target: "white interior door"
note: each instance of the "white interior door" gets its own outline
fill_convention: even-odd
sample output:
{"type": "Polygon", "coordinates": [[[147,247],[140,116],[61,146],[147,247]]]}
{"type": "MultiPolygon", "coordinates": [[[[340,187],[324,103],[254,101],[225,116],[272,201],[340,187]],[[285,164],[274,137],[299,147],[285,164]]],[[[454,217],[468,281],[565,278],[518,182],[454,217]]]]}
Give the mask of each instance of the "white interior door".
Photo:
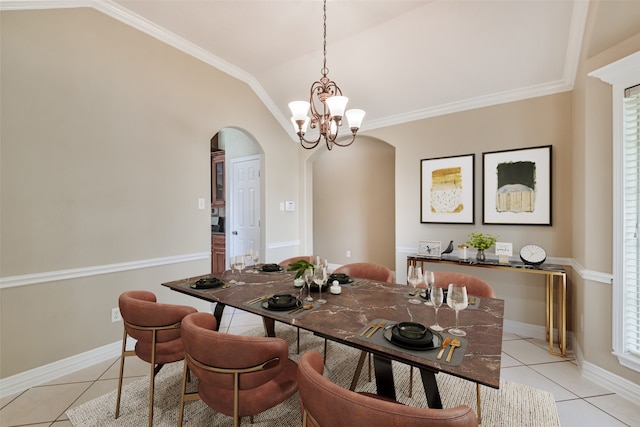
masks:
{"type": "Polygon", "coordinates": [[[231,224],[227,224],[229,233],[229,248],[228,257],[245,254],[251,247],[259,252],[262,260],[263,254],[261,249],[260,232],[261,193],[260,188],[260,156],[254,156],[231,159],[231,166],[230,193],[231,197],[227,221],[231,220],[231,224]]]}

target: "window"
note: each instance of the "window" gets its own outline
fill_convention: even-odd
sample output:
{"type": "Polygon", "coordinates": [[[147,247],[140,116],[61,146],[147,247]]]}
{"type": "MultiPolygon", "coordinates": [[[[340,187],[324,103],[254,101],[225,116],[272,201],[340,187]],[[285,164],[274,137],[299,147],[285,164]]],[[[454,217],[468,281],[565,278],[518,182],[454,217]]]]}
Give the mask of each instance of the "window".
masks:
{"type": "Polygon", "coordinates": [[[639,231],[640,209],[639,203],[640,199],[640,85],[625,89],[623,111],[623,152],[622,205],[621,213],[623,218],[621,242],[623,266],[621,279],[624,289],[622,299],[622,307],[624,325],[622,351],[640,358],[640,244],[639,231]]]}
{"type": "Polygon", "coordinates": [[[613,265],[614,269],[613,298],[613,349],[621,364],[640,372],[640,238],[639,234],[640,212],[640,51],[602,68],[590,74],[612,84],[613,112],[613,168],[614,174],[613,181],[614,253],[613,265]]]}

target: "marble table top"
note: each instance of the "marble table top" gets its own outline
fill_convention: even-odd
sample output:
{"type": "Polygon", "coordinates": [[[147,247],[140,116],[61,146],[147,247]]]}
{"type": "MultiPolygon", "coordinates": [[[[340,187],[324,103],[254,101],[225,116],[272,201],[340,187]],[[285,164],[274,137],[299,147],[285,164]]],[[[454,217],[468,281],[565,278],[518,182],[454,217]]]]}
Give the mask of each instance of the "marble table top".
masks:
{"type": "MultiPolygon", "coordinates": [[[[455,365],[446,363],[443,359],[438,361],[430,354],[407,350],[357,336],[363,329],[377,319],[385,319],[391,322],[413,321],[429,326],[435,322],[435,312],[433,307],[422,304],[410,304],[406,294],[413,289],[406,286],[368,280],[366,284],[356,287],[343,286],[341,294],[335,295],[323,290],[322,295],[327,302],[323,305],[314,305],[313,309],[295,313],[267,310],[261,302],[249,303],[257,298],[280,294],[299,295],[300,289],[293,286],[293,272],[255,273],[227,271],[223,273],[196,277],[161,284],[173,290],[208,301],[231,306],[310,331],[334,341],[420,368],[443,372],[494,388],[499,388],[504,306],[504,300],[482,297],[476,309],[460,311],[459,327],[467,332],[466,345],[461,363],[455,365]],[[190,286],[201,277],[218,277],[227,284],[225,288],[198,290],[190,286]],[[240,284],[233,281],[245,282],[240,284]]],[[[444,335],[450,327],[455,326],[455,312],[444,304],[438,311],[438,323],[445,328],[444,335]]],[[[318,298],[317,292],[312,292],[312,297],[318,298]]],[[[384,334],[382,328],[375,333],[384,334]]]]}

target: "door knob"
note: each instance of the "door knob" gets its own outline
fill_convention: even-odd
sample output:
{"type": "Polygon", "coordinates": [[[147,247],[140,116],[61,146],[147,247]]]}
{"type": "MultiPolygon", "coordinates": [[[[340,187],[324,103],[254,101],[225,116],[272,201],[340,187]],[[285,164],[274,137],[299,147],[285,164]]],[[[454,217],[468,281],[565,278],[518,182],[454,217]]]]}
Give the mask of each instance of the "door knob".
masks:
{"type": "Polygon", "coordinates": [[[237,235],[239,233],[237,231],[233,231],[232,233],[233,235],[237,235]]]}

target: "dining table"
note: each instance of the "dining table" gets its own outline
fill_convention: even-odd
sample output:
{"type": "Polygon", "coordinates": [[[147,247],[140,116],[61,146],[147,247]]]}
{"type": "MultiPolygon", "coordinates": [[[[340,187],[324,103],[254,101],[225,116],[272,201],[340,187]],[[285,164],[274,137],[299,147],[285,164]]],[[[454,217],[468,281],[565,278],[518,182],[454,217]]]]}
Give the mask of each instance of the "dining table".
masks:
{"type": "Polygon", "coordinates": [[[399,362],[419,369],[429,408],[443,408],[436,380],[436,374],[442,372],[493,388],[499,389],[504,306],[504,300],[470,295],[468,307],[459,313],[459,327],[466,332],[466,336],[456,337],[448,333],[448,329],[455,326],[455,311],[444,304],[438,311],[438,323],[446,329],[441,332],[434,332],[432,341],[417,348],[403,340],[396,340],[399,322],[412,322],[427,326],[435,323],[435,311],[418,288],[416,296],[414,289],[405,285],[358,278],[346,278],[340,286],[340,295],[322,291],[322,298],[326,300],[325,304],[317,304],[318,290],[310,292],[315,301],[305,308],[304,300],[286,308],[271,305],[274,295],[306,296],[309,291],[306,287],[302,289],[294,287],[295,273],[280,268],[272,269],[273,265],[258,266],[238,272],[228,271],[161,283],[172,290],[214,303],[213,313],[219,324],[226,305],[262,316],[267,336],[275,336],[275,322],[282,322],[313,333],[318,336],[373,354],[377,394],[392,399],[396,398],[392,362],[399,362]],[[447,338],[458,338],[459,347],[441,346],[447,338]],[[408,301],[417,297],[426,303],[415,304],[408,301]],[[267,272],[261,269],[270,266],[267,272]],[[207,287],[207,280],[213,287],[207,287]]]}

